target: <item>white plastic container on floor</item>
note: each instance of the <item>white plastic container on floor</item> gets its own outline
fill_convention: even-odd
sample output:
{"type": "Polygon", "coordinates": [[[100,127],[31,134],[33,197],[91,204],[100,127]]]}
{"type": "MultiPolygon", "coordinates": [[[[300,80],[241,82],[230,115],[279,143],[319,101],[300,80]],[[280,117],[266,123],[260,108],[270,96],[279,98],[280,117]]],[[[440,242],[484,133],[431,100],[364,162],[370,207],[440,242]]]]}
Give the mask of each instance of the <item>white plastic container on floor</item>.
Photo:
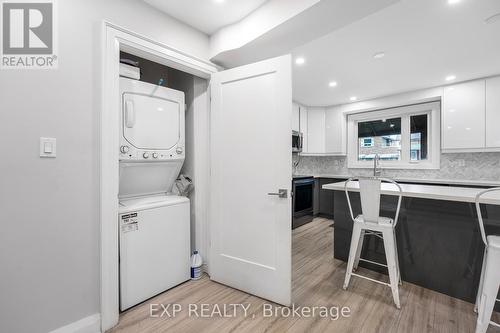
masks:
{"type": "Polygon", "coordinates": [[[200,279],[202,274],[202,258],[198,251],[194,251],[192,256],[191,257],[191,279],[194,280],[200,279]]]}

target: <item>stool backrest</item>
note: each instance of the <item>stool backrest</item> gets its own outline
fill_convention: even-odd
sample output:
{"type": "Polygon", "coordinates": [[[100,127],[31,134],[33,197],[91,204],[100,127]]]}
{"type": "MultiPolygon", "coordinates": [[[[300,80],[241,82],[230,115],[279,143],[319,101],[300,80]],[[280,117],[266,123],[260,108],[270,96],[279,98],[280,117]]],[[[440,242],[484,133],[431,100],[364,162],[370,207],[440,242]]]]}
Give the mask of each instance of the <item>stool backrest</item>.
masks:
{"type": "Polygon", "coordinates": [[[377,223],[379,219],[380,211],[381,187],[381,180],[377,178],[359,178],[360,195],[362,212],[365,222],[373,222],[377,223]]]}
{"type": "Polygon", "coordinates": [[[366,222],[378,223],[380,215],[381,192],[382,182],[392,183],[397,187],[399,191],[395,217],[394,218],[394,227],[398,221],[402,197],[402,189],[400,185],[393,180],[387,178],[371,177],[367,177],[363,178],[351,178],[346,181],[344,187],[351,216],[354,221],[355,218],[353,212],[348,189],[348,184],[353,181],[359,181],[361,206],[363,217],[366,222]]]}
{"type": "Polygon", "coordinates": [[[500,187],[495,187],[497,188],[492,188],[484,190],[478,193],[475,198],[475,203],[477,212],[479,227],[482,239],[486,247],[487,246],[488,246],[486,235],[484,227],[484,223],[481,211],[480,203],[482,195],[483,196],[487,193],[498,191],[500,191],[500,187]]]}

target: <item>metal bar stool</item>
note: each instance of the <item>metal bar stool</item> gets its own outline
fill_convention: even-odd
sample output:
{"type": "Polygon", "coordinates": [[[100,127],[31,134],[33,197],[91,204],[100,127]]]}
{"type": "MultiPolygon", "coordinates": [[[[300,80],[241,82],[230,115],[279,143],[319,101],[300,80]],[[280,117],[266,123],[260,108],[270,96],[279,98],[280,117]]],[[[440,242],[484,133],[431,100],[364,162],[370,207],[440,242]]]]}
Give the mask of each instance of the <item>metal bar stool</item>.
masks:
{"type": "Polygon", "coordinates": [[[481,199],[486,193],[490,193],[496,191],[500,191],[500,187],[485,190],[480,192],[476,195],[475,202],[481,236],[485,246],[480,282],[476,300],[475,309],[478,313],[476,328],[476,333],[482,333],[486,332],[490,324],[500,327],[498,323],[491,321],[491,316],[494,308],[495,302],[500,300],[496,299],[500,283],[500,267],[498,263],[500,262],[500,236],[496,236],[492,235],[486,236],[480,204],[481,199]]]}
{"type": "Polygon", "coordinates": [[[372,178],[351,178],[346,181],[344,189],[346,194],[350,214],[353,221],[353,228],[349,256],[343,289],[347,290],[352,275],[390,287],[392,292],[394,302],[397,308],[400,309],[399,291],[398,286],[401,282],[395,234],[395,230],[398,220],[402,198],[402,189],[400,185],[391,179],[374,177],[372,178]],[[364,237],[367,235],[374,235],[383,239],[387,265],[360,258],[364,237]],[[381,190],[382,182],[390,183],[394,185],[399,191],[397,206],[394,219],[380,216],[380,212],[381,190]],[[352,272],[358,268],[359,261],[364,261],[373,264],[385,267],[388,269],[390,283],[383,282],[352,272]],[[353,211],[348,190],[348,184],[355,180],[359,181],[362,214],[355,217],[353,211]]]}

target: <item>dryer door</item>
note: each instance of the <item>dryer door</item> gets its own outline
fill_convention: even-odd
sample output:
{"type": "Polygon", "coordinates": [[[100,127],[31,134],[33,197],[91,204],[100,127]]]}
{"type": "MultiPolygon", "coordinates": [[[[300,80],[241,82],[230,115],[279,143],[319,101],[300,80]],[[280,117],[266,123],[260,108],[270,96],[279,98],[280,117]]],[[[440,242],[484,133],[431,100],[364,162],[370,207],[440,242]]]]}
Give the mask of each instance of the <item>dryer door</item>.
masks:
{"type": "Polygon", "coordinates": [[[123,93],[123,114],[122,118],[123,134],[126,140],[133,146],[139,149],[154,150],[167,150],[175,146],[180,141],[181,112],[183,108],[179,101],[144,95],[131,93],[123,93]]]}

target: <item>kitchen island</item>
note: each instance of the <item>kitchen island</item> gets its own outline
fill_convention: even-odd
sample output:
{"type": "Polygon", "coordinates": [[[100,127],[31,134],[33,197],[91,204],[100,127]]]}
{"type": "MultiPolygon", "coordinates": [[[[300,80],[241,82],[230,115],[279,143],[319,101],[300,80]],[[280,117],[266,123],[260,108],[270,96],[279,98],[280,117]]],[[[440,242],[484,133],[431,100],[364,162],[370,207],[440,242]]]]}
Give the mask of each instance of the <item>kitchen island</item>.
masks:
{"type": "MultiPolygon", "coordinates": [[[[476,194],[483,189],[477,188],[411,184],[401,184],[403,198],[399,220],[396,230],[397,243],[402,280],[470,302],[475,301],[480,275],[484,248],[478,228],[477,216],[474,202],[476,194]]],[[[350,216],[344,189],[345,181],[323,185],[322,189],[334,191],[334,258],[347,262],[353,223],[350,216]]],[[[482,201],[482,211],[487,233],[500,234],[500,192],[487,194],[482,201]]],[[[366,236],[361,255],[365,259],[385,263],[385,254],[382,240],[374,236],[366,236]]],[[[398,192],[394,185],[383,183],[382,187],[381,216],[394,217],[398,192]]],[[[348,188],[354,213],[356,215],[361,213],[358,182],[350,182],[348,188]]],[[[365,262],[360,262],[360,266],[373,270],[386,273],[384,268],[365,262]]]]}

